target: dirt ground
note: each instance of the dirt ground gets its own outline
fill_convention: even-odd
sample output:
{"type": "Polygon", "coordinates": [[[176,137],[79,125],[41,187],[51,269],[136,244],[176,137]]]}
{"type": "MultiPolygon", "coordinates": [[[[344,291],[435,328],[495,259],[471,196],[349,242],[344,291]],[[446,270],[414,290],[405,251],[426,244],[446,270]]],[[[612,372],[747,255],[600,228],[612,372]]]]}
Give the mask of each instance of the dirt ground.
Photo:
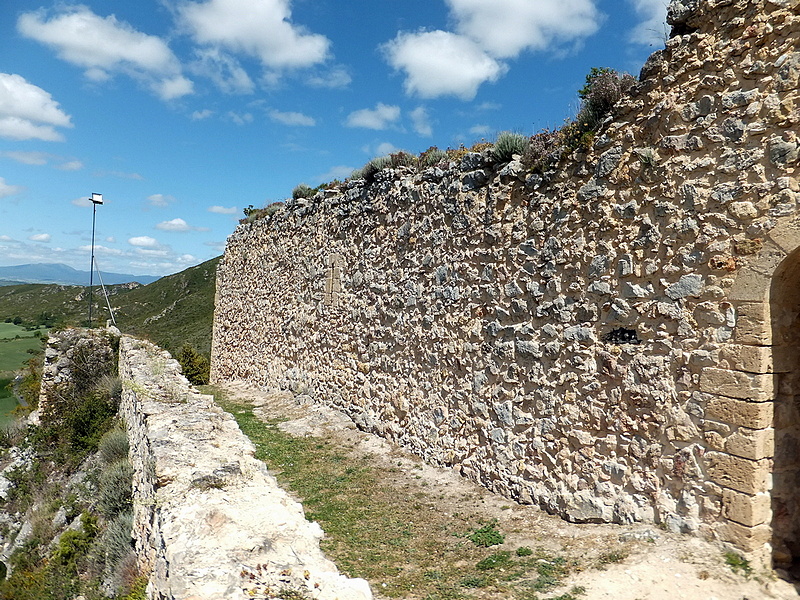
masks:
{"type": "MultiPolygon", "coordinates": [[[[503,548],[536,547],[580,557],[583,568],[571,573],[559,588],[546,595],[552,597],[578,586],[586,588],[581,600],[750,600],[799,598],[800,589],[778,578],[771,572],[756,572],[748,577],[733,572],[723,559],[723,546],[686,535],[668,533],[652,525],[588,525],[572,524],[532,506],[521,505],[492,493],[450,470],[425,465],[419,458],[376,436],[359,431],[345,414],[313,403],[308,396],[295,396],[287,392],[265,391],[243,384],[228,384],[222,388],[229,398],[253,404],[255,415],[262,420],[288,419],[278,427],[290,435],[324,437],[362,458],[367,457],[385,485],[413,494],[423,494],[431,505],[425,508],[446,513],[478,513],[487,520],[496,519],[498,528],[507,534],[503,548]],[[625,558],[602,559],[612,547],[625,558]]],[[[377,599],[381,598],[377,582],[370,582],[377,599]]]]}

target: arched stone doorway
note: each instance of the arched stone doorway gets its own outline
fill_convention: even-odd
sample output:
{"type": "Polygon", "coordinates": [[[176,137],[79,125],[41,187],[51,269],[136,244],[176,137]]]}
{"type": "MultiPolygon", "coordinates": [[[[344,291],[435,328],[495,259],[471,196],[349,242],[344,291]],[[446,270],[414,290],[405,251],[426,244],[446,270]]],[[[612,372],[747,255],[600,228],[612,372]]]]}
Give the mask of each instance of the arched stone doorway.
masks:
{"type": "Polygon", "coordinates": [[[775,373],[774,426],[775,442],[772,489],[772,533],[773,563],[775,567],[788,570],[794,578],[800,578],[800,248],[785,258],[775,271],[770,291],[770,311],[772,331],[773,369],[775,373]]]}

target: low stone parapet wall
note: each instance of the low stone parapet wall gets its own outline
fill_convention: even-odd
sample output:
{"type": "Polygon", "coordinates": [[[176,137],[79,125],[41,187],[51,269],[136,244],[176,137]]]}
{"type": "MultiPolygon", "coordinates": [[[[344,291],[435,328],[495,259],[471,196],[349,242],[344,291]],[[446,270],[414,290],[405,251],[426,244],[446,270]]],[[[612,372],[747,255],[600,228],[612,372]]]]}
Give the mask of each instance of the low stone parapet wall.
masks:
{"type": "Polygon", "coordinates": [[[329,600],[367,600],[373,597],[366,581],[351,579],[339,574],[334,564],[323,556],[318,544],[324,533],[318,525],[305,519],[302,506],[280,488],[263,463],[254,458],[254,446],[239,429],[233,418],[214,404],[212,397],[198,393],[181,374],[179,365],[168,353],[147,342],[123,336],[120,346],[120,375],[123,381],[121,413],[127,424],[133,468],[134,537],[141,568],[151,573],[147,597],[156,600],[272,598],[283,590],[293,590],[311,598],[329,600]]]}

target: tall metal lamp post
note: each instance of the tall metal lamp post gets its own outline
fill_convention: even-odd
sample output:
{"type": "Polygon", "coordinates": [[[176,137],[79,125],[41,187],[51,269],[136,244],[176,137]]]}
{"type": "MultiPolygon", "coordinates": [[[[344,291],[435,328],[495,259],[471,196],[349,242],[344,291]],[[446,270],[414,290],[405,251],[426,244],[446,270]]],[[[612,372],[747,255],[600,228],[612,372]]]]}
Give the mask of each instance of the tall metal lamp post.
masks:
{"type": "Polygon", "coordinates": [[[91,258],[90,271],[89,297],[88,314],[88,324],[90,329],[92,326],[92,307],[93,303],[92,292],[93,281],[94,263],[95,230],[96,216],[96,208],[98,204],[102,205],[103,201],[102,194],[92,193],[90,197],[93,207],[92,230],[91,258]]]}

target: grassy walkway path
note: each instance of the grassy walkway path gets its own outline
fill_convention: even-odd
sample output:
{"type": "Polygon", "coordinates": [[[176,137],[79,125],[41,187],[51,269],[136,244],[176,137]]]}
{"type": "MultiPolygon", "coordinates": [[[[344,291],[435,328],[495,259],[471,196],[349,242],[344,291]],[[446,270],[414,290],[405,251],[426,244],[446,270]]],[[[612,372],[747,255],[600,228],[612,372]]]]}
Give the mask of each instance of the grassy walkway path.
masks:
{"type": "Polygon", "coordinates": [[[235,417],[244,433],[255,443],[257,454],[284,487],[303,503],[307,518],[319,522],[326,534],[321,547],[344,574],[368,579],[377,599],[448,600],[456,599],[505,600],[674,600],[677,594],[685,598],[772,598],[758,581],[745,579],[725,566],[721,549],[692,537],[669,534],[652,526],[572,525],[533,507],[519,505],[495,495],[447,470],[427,466],[414,456],[374,436],[359,431],[343,414],[312,404],[309,397],[282,392],[262,392],[245,387],[229,386],[216,392],[218,402],[235,417]],[[610,577],[610,591],[603,591],[610,577]]]}

